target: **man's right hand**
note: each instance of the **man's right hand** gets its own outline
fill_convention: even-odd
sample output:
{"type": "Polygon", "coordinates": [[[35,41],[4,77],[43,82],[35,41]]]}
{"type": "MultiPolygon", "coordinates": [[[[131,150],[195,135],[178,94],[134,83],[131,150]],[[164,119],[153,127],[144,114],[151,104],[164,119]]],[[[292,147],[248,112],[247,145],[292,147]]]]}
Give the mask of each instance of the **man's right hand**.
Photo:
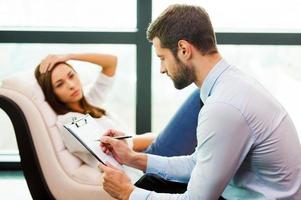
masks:
{"type": "Polygon", "coordinates": [[[112,138],[112,137],[125,135],[124,134],[124,133],[117,131],[113,130],[109,130],[102,136],[100,145],[103,151],[103,152],[107,154],[112,153],[113,157],[121,164],[124,164],[129,165],[135,153],[128,145],[126,141],[127,140],[120,140],[112,138]]]}

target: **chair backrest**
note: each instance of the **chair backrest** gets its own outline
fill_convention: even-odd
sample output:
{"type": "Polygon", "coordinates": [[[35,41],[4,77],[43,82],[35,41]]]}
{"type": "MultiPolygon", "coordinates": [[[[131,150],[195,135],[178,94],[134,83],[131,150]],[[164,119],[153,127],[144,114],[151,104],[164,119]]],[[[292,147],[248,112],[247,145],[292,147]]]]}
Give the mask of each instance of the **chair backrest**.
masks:
{"type": "Polygon", "coordinates": [[[100,184],[101,180],[101,175],[99,171],[89,167],[76,157],[71,154],[66,148],[64,144],[58,128],[56,124],[57,120],[57,116],[46,101],[42,92],[33,75],[33,71],[15,75],[4,80],[0,89],[0,106],[6,112],[13,124],[17,140],[21,161],[22,168],[31,193],[34,199],[85,199],[89,194],[89,199],[112,199],[101,188],[100,184]]]}
{"type": "Polygon", "coordinates": [[[49,189],[46,183],[45,178],[42,172],[40,164],[38,160],[37,154],[35,150],[33,142],[28,124],[23,112],[17,104],[9,98],[0,94],[0,108],[6,112],[10,119],[13,125],[20,154],[21,162],[22,169],[30,191],[31,195],[34,199],[54,199],[54,198],[49,189]]]}

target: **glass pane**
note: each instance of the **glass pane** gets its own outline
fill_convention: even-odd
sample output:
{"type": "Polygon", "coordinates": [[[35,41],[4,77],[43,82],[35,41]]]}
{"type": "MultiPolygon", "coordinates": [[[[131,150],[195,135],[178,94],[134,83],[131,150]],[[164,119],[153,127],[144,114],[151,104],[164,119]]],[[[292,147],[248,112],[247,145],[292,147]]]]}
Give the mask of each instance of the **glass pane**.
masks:
{"type": "Polygon", "coordinates": [[[0,29],[21,30],[76,30],[81,31],[90,30],[115,31],[113,30],[124,31],[131,30],[136,28],[136,0],[129,0],[125,1],[115,0],[106,1],[102,0],[87,0],[83,1],[65,0],[54,1],[48,0],[0,0],[0,29]]]}
{"type": "Polygon", "coordinates": [[[4,171],[0,171],[0,190],[1,198],[4,199],[14,199],[31,200],[33,199],[28,188],[24,175],[22,171],[10,171],[2,170],[4,171]],[[12,189],[13,187],[13,191],[12,193],[12,189]]]}
{"type": "MultiPolygon", "coordinates": [[[[301,72],[300,57],[301,47],[297,46],[273,46],[229,45],[220,45],[219,48],[222,55],[229,63],[239,68],[255,78],[272,94],[276,97],[276,98],[284,107],[288,112],[293,120],[299,134],[299,138],[301,139],[301,108],[300,104],[301,100],[301,95],[299,95],[299,91],[301,91],[301,72]]],[[[192,88],[185,89],[182,91],[175,91],[171,81],[159,74],[159,59],[154,57],[153,62],[153,69],[157,72],[153,72],[153,128],[155,131],[159,131],[166,126],[166,124],[180,104],[192,90],[192,88]],[[164,95],[162,95],[161,91],[164,91],[164,95]]]]}
{"type": "Polygon", "coordinates": [[[169,4],[179,3],[199,5],[205,8],[210,16],[213,25],[216,31],[223,32],[301,32],[301,23],[299,22],[301,18],[300,5],[301,7],[301,1],[297,0],[278,1],[270,0],[254,0],[250,1],[232,0],[223,1],[215,0],[167,0],[163,1],[157,0],[153,0],[153,18],[156,18],[169,4]]]}
{"type": "MultiPolygon", "coordinates": [[[[8,76],[17,72],[33,69],[48,53],[55,54],[89,52],[96,52],[113,54],[118,56],[118,65],[116,77],[114,85],[106,100],[105,104],[102,107],[110,113],[111,113],[125,123],[131,132],[135,133],[136,86],[136,45],[97,45],[63,44],[0,44],[0,84],[4,77],[8,76]]],[[[83,85],[95,79],[99,71],[99,67],[89,63],[76,61],[69,62],[75,67],[81,78],[83,85]]],[[[14,136],[10,131],[0,131],[1,143],[6,136],[10,142],[14,136]]],[[[5,119],[3,122],[3,115],[0,115],[0,125],[6,130],[10,130],[10,125],[5,119]]],[[[12,146],[11,142],[9,143],[3,143],[11,147],[16,148],[16,146],[12,146]]],[[[4,149],[4,146],[0,146],[0,151],[4,149]]]]}

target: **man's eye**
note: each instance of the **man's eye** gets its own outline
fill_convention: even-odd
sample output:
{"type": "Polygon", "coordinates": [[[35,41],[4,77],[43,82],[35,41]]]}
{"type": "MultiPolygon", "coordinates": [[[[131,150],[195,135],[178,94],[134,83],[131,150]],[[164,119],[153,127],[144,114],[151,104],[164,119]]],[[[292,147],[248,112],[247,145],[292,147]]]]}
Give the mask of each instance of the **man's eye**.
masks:
{"type": "Polygon", "coordinates": [[[74,76],[74,74],[72,74],[68,77],[72,79],[74,76]]]}

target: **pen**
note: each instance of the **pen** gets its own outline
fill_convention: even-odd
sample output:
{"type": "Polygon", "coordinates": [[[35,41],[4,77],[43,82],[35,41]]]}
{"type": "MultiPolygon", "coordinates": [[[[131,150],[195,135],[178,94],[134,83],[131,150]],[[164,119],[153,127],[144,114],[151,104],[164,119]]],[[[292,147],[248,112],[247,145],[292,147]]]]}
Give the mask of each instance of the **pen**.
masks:
{"type": "MultiPolygon", "coordinates": [[[[111,138],[116,139],[120,140],[125,139],[132,138],[132,136],[116,136],[111,138]]],[[[96,139],[98,140],[94,140],[96,141],[100,141],[100,139],[96,139]]]]}

